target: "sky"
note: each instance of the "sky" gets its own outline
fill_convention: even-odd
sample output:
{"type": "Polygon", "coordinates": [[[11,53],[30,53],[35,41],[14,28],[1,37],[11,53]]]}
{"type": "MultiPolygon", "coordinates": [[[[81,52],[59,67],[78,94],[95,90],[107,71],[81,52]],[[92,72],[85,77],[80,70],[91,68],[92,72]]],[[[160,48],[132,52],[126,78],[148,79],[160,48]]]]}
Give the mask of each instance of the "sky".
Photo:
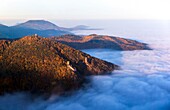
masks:
{"type": "Polygon", "coordinates": [[[170,0],[0,0],[0,20],[19,19],[50,19],[71,20],[77,20],[98,19],[147,19],[166,20],[170,20],[170,16],[169,12],[170,8],[169,3],[170,5],[170,0]]]}

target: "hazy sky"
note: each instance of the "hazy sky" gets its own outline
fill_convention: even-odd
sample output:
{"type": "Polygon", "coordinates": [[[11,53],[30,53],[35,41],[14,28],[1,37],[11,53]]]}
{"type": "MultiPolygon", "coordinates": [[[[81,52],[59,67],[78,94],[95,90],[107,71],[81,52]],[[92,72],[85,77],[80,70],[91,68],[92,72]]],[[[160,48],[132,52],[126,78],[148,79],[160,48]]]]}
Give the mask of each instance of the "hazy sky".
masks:
{"type": "Polygon", "coordinates": [[[77,19],[128,19],[161,19],[170,20],[170,0],[0,0],[0,19],[77,19]]]}

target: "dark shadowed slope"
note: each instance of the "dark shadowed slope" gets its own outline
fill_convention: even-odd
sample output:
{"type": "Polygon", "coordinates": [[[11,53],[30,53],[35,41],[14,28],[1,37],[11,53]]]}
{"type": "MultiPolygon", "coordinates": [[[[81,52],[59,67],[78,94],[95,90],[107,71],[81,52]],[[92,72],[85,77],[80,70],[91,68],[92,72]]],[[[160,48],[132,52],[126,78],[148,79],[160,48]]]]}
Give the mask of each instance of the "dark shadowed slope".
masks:
{"type": "Polygon", "coordinates": [[[89,49],[104,48],[118,50],[141,50],[150,49],[147,44],[138,42],[138,41],[122,38],[118,37],[114,37],[105,35],[101,35],[91,34],[93,35],[85,36],[69,35],[65,35],[58,37],[52,37],[51,39],[55,40],[62,43],[70,46],[77,49],[89,49]]]}
{"type": "Polygon", "coordinates": [[[118,66],[113,64],[93,57],[78,50],[76,50],[70,47],[55,41],[49,40],[48,38],[44,38],[35,36],[29,36],[16,40],[11,43],[7,43],[1,40],[3,48],[0,57],[0,93],[16,91],[49,92],[54,92],[58,93],[64,91],[75,89],[81,86],[83,82],[86,75],[90,75],[105,74],[114,70],[114,69],[118,69],[118,66]]]}

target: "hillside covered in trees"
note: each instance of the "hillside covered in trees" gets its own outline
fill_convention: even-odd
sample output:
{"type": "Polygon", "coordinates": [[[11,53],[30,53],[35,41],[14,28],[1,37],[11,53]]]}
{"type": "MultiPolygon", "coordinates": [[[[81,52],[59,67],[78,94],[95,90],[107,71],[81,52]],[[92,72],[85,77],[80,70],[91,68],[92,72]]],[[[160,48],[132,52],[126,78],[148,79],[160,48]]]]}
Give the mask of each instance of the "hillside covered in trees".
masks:
{"type": "Polygon", "coordinates": [[[17,40],[13,41],[1,40],[0,43],[0,82],[0,93],[21,91],[42,92],[42,93],[47,92],[52,92],[59,93],[61,92],[79,88],[84,82],[85,76],[92,75],[106,74],[111,72],[116,69],[118,69],[118,66],[113,64],[93,57],[80,51],[68,46],[47,38],[43,38],[38,36],[27,36],[17,40]]]}

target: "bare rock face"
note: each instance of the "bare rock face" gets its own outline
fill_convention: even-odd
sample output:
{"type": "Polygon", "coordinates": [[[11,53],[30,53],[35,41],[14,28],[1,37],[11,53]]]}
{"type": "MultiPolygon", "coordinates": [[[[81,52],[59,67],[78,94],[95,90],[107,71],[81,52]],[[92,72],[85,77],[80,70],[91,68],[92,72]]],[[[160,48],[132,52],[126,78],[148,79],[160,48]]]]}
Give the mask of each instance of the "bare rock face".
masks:
{"type": "Polygon", "coordinates": [[[93,35],[85,36],[69,35],[64,35],[57,37],[52,37],[51,39],[55,40],[62,43],[70,46],[77,49],[90,49],[103,48],[117,50],[146,50],[150,49],[147,44],[138,42],[138,41],[126,39],[118,37],[107,36],[101,35],[91,34],[93,35]]]}
{"type": "Polygon", "coordinates": [[[47,92],[54,92],[58,93],[62,92],[76,89],[80,87],[84,82],[84,78],[88,75],[92,75],[105,74],[119,68],[118,66],[113,64],[93,57],[80,51],[73,48],[50,39],[36,36],[27,36],[13,42],[9,43],[6,41],[0,41],[1,43],[0,47],[1,51],[0,68],[0,93],[21,91],[42,92],[42,93],[47,92]]]}

